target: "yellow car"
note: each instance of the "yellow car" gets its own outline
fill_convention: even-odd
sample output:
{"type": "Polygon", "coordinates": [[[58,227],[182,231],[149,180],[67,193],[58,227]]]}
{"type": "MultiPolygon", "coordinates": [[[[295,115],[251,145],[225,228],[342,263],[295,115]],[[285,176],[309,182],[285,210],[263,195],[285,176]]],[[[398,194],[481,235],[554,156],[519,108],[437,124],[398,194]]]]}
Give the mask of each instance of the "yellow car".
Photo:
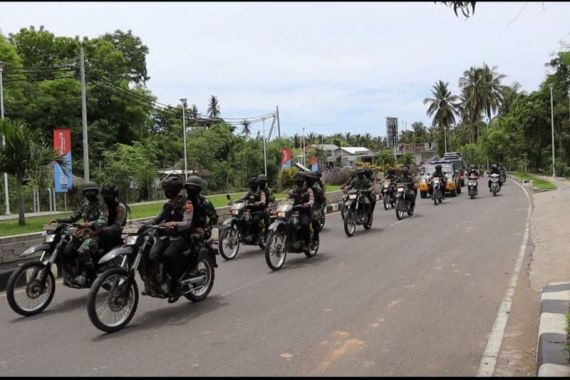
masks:
{"type": "Polygon", "coordinates": [[[446,192],[447,192],[454,196],[461,193],[460,180],[458,173],[454,169],[452,163],[440,162],[436,161],[430,163],[426,165],[421,176],[419,184],[419,189],[421,198],[426,198],[431,195],[431,191],[430,186],[427,180],[432,175],[435,170],[435,166],[438,164],[442,165],[442,171],[446,177],[447,181],[446,192]]]}

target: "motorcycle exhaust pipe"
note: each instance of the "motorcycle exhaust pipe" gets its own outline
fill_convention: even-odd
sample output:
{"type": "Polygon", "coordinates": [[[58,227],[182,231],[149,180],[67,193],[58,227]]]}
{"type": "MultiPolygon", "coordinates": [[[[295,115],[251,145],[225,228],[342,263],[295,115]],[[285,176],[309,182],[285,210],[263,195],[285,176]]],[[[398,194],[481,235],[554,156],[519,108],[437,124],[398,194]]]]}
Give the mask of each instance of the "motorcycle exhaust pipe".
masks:
{"type": "Polygon", "coordinates": [[[206,278],[206,275],[200,275],[202,276],[195,277],[185,280],[181,282],[181,285],[195,285],[195,284],[203,282],[206,278]]]}

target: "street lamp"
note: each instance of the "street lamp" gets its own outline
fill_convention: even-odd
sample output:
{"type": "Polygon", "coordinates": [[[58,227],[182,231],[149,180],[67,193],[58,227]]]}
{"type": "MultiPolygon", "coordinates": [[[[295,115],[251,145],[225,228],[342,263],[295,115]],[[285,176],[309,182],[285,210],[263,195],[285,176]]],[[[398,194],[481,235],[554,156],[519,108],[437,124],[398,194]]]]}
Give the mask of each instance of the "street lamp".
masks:
{"type": "Polygon", "coordinates": [[[554,124],[553,103],[553,83],[548,86],[550,87],[551,105],[551,123],[552,143],[552,176],[554,177],[556,176],[555,171],[555,152],[554,131],[554,124]]]}
{"type": "MultiPolygon", "coordinates": [[[[0,119],[3,120],[4,118],[4,109],[3,88],[3,78],[2,76],[5,65],[4,62],[0,61],[0,119]]],[[[8,185],[8,178],[7,173],[4,173],[4,182],[5,204],[5,215],[11,215],[10,208],[9,200],[8,185]]],[[[3,148],[6,143],[5,141],[5,137],[3,134],[2,139],[3,148]]]]}
{"type": "Polygon", "coordinates": [[[185,109],[187,105],[187,98],[183,98],[179,100],[181,101],[183,107],[182,110],[183,115],[182,119],[183,123],[183,133],[184,153],[184,174],[185,182],[187,179],[187,157],[186,136],[186,130],[185,113],[185,109]]]}
{"type": "Polygon", "coordinates": [[[266,148],[266,144],[265,125],[265,118],[262,118],[263,124],[263,139],[264,157],[264,171],[266,177],[267,175],[267,167],[266,148]]]}

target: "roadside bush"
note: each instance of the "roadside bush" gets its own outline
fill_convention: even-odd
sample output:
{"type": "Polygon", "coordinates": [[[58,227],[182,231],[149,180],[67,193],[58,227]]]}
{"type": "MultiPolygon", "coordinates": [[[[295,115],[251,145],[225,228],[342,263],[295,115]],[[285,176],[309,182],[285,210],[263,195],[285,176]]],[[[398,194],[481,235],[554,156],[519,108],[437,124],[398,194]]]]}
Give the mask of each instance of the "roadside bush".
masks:
{"type": "Polygon", "coordinates": [[[288,169],[284,169],[279,172],[278,177],[276,189],[279,192],[284,191],[293,187],[294,185],[293,178],[295,174],[296,174],[298,170],[296,167],[293,167],[288,169]]]}

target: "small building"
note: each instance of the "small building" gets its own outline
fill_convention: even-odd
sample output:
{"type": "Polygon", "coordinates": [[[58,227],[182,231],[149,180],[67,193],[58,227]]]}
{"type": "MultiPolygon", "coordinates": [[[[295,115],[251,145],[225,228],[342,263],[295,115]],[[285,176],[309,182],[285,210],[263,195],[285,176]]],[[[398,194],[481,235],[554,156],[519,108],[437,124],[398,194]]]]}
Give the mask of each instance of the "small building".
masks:
{"type": "Polygon", "coordinates": [[[365,162],[372,163],[374,159],[375,155],[372,151],[367,148],[363,147],[340,147],[335,151],[333,156],[336,163],[342,167],[349,166],[355,166],[356,162],[365,162]]]}

